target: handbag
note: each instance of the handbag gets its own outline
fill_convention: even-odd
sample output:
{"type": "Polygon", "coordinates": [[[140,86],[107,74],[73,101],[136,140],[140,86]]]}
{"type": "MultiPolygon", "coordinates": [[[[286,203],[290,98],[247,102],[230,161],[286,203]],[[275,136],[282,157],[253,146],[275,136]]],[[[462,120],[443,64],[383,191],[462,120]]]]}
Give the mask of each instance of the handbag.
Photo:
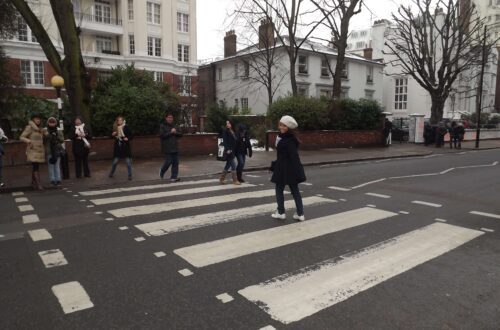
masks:
{"type": "Polygon", "coordinates": [[[227,154],[224,146],[222,143],[218,145],[218,147],[217,160],[222,161],[227,161],[227,154]]]}
{"type": "Polygon", "coordinates": [[[91,146],[87,139],[85,137],[83,138],[82,139],[84,143],[85,148],[90,149],[91,147],[91,146]]]}

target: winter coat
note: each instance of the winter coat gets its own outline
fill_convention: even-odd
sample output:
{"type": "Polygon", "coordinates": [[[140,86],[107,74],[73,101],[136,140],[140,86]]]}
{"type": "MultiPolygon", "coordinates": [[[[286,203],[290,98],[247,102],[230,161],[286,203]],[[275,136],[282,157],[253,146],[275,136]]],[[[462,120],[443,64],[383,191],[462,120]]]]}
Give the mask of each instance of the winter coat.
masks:
{"type": "Polygon", "coordinates": [[[182,137],[182,133],[178,127],[172,124],[167,124],[169,123],[165,122],[160,125],[160,135],[162,152],[163,154],[178,153],[178,139],[182,137]],[[176,133],[171,133],[171,131],[174,127],[176,129],[176,133]]]}
{"type": "Polygon", "coordinates": [[[0,130],[0,157],[4,155],[4,148],[3,144],[8,140],[7,137],[1,127],[0,130]]]}
{"type": "Polygon", "coordinates": [[[57,127],[53,128],[48,127],[44,129],[45,137],[44,136],[45,152],[47,156],[49,156],[55,160],[61,155],[63,149],[61,145],[64,141],[64,137],[62,131],[58,130],[57,127]]]}
{"type": "Polygon", "coordinates": [[[279,138],[281,138],[277,145],[277,160],[273,162],[272,169],[273,173],[271,181],[277,184],[286,185],[294,185],[306,181],[305,171],[299,157],[298,150],[299,142],[293,133],[288,132],[284,134],[279,134],[279,138]]]}
{"type": "Polygon", "coordinates": [[[37,126],[33,121],[29,121],[29,123],[24,130],[20,138],[23,142],[29,143],[26,152],[28,162],[37,163],[45,163],[45,154],[44,141],[43,139],[44,133],[42,128],[37,126]]]}
{"type": "Polygon", "coordinates": [[[114,152],[114,157],[117,158],[129,158],[133,156],[131,154],[130,141],[133,137],[132,133],[128,125],[124,125],[123,130],[124,135],[128,138],[128,141],[124,141],[115,137],[114,152]]]}
{"type": "Polygon", "coordinates": [[[245,131],[245,133],[242,137],[240,133],[236,133],[237,137],[235,147],[235,155],[248,155],[246,156],[252,157],[252,148],[248,134],[245,131]]]}
{"type": "Polygon", "coordinates": [[[456,138],[463,140],[464,138],[465,132],[465,128],[462,126],[457,126],[454,131],[455,133],[456,138]]]}
{"type": "Polygon", "coordinates": [[[229,129],[225,128],[222,135],[224,148],[224,153],[228,155],[227,156],[229,159],[235,156],[236,140],[236,133],[232,132],[229,129]],[[226,153],[231,150],[231,153],[226,153]]]}
{"type": "MultiPolygon", "coordinates": [[[[85,145],[84,141],[80,137],[76,135],[76,128],[73,126],[70,131],[70,132],[69,136],[72,141],[72,144],[73,154],[79,156],[83,156],[88,155],[89,151],[89,148],[85,147],[85,145]]],[[[89,142],[92,138],[89,131],[87,127],[85,125],[84,129],[85,137],[89,142]]]]}

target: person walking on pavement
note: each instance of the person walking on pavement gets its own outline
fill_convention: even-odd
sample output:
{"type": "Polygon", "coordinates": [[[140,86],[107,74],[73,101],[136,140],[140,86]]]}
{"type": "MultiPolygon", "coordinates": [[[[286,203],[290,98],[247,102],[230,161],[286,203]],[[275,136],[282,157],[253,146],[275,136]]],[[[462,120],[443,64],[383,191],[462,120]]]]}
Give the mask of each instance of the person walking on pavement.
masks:
{"type": "Polygon", "coordinates": [[[90,150],[90,145],[89,141],[91,138],[90,132],[83,122],[81,117],[77,117],[74,121],[74,127],[70,131],[70,138],[72,142],[73,153],[75,162],[75,170],[77,179],[82,177],[82,165],[83,167],[83,172],[85,177],[90,177],[90,170],[88,164],[88,158],[90,150]]]}
{"type": "Polygon", "coordinates": [[[296,120],[290,116],[284,116],[280,119],[279,126],[279,133],[276,140],[277,159],[272,162],[270,170],[273,172],[271,182],[275,183],[277,206],[277,211],[271,215],[276,219],[286,219],[284,193],[285,185],[289,186],[296,205],[296,213],[292,216],[296,220],[301,221],[305,220],[302,198],[299,189],[298,184],[306,181],[305,172],[298,153],[298,148],[300,143],[293,132],[298,126],[296,120]]]}
{"type": "Polygon", "coordinates": [[[8,138],[5,134],[2,128],[0,126],[0,188],[4,187],[5,185],[3,181],[2,171],[3,169],[3,155],[5,154],[4,143],[8,141],[8,138]]]}
{"type": "Polygon", "coordinates": [[[241,123],[238,128],[235,150],[235,155],[238,163],[236,168],[237,174],[237,179],[240,183],[244,183],[245,181],[242,177],[247,155],[251,158],[252,156],[252,147],[250,142],[250,138],[246,126],[241,123]]]}
{"type": "Polygon", "coordinates": [[[124,158],[127,166],[128,174],[128,180],[132,180],[132,171],[131,154],[130,141],[132,138],[132,133],[123,116],[118,116],[114,122],[112,135],[115,139],[114,148],[114,157],[111,170],[109,174],[109,178],[113,178],[117,165],[120,159],[124,158]]]}
{"type": "Polygon", "coordinates": [[[61,155],[63,151],[61,145],[64,141],[64,137],[62,131],[58,130],[57,123],[58,125],[57,119],[53,117],[50,117],[47,122],[47,127],[45,130],[45,151],[48,165],[48,169],[49,179],[52,185],[56,186],[61,185],[61,169],[60,167],[61,155]]]}
{"type": "Polygon", "coordinates": [[[383,131],[384,136],[385,140],[385,146],[387,146],[391,145],[392,141],[392,134],[393,125],[391,121],[387,118],[385,118],[384,126],[383,131]]]}
{"type": "Polygon", "coordinates": [[[42,127],[42,120],[40,114],[34,114],[22,133],[20,139],[27,144],[27,148],[26,153],[28,162],[32,162],[32,184],[35,190],[43,190],[43,186],[42,186],[39,172],[40,168],[40,164],[45,162],[44,133],[42,127]]]}
{"type": "Polygon", "coordinates": [[[461,149],[461,142],[464,140],[465,130],[464,126],[462,122],[459,122],[455,130],[455,136],[458,146],[456,146],[456,148],[461,149]]]}
{"type": "Polygon", "coordinates": [[[162,180],[164,176],[168,170],[170,166],[172,166],[170,179],[173,183],[181,180],[178,178],[179,166],[179,157],[178,140],[183,136],[180,130],[174,123],[174,119],[173,115],[169,113],[165,118],[165,122],[162,123],[160,127],[160,135],[162,152],[165,157],[164,163],[160,169],[159,175],[162,180]]]}
{"type": "Polygon", "coordinates": [[[232,180],[233,184],[238,185],[242,184],[238,180],[236,170],[235,150],[236,146],[236,134],[233,128],[233,124],[230,120],[226,120],[226,127],[223,132],[222,137],[223,139],[224,151],[226,159],[226,163],[220,178],[219,180],[221,184],[225,184],[225,179],[227,174],[231,172],[232,180]]]}
{"type": "Polygon", "coordinates": [[[441,121],[438,126],[436,130],[436,147],[440,148],[441,147],[444,145],[444,138],[447,132],[447,129],[444,123],[444,122],[441,121]]]}

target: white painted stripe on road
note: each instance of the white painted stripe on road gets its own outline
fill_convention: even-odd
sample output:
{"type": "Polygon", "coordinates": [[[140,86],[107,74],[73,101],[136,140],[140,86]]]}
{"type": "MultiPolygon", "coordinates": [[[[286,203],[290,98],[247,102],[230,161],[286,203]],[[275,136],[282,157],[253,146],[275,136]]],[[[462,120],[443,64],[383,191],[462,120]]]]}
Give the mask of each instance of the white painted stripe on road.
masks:
{"type": "Polygon", "coordinates": [[[372,208],[376,208],[376,205],[372,204],[368,204],[365,206],[372,208]]]}
{"type": "Polygon", "coordinates": [[[13,197],[22,196],[24,195],[24,192],[14,192],[11,194],[13,197]]]}
{"type": "Polygon", "coordinates": [[[263,327],[258,330],[276,330],[276,328],[270,325],[263,327]]]}
{"type": "Polygon", "coordinates": [[[203,184],[219,182],[217,179],[205,179],[207,180],[190,181],[173,183],[138,186],[122,188],[117,188],[101,190],[88,191],[80,192],[80,195],[85,196],[94,196],[108,194],[126,192],[134,191],[149,190],[167,188],[177,187],[182,186],[203,184]]]}
{"type": "Polygon", "coordinates": [[[481,165],[477,165],[465,166],[457,167],[457,169],[463,169],[478,168],[489,167],[493,167],[497,165],[498,165],[498,161],[496,161],[491,164],[481,165]]]}
{"type": "Polygon", "coordinates": [[[130,228],[126,226],[121,226],[123,227],[118,227],[120,228],[118,229],[124,231],[122,230],[127,230],[130,228]]]}
{"type": "Polygon", "coordinates": [[[452,171],[456,169],[454,168],[450,168],[441,172],[439,173],[442,175],[452,171]]]}
{"type": "Polygon", "coordinates": [[[286,324],[297,321],[332,306],[417,266],[442,255],[484,234],[480,231],[439,223],[435,223],[425,227],[372,246],[358,252],[346,255],[341,258],[331,259],[311,266],[292,273],[282,275],[262,283],[248,287],[239,291],[240,294],[257,305],[274,319],[286,324]]]}
{"type": "Polygon", "coordinates": [[[191,188],[192,189],[174,190],[166,191],[154,193],[144,193],[137,195],[132,195],[89,200],[96,205],[115,204],[113,203],[129,202],[166,197],[186,195],[191,194],[212,192],[245,188],[250,187],[255,187],[251,184],[244,184],[242,185],[221,185],[205,187],[191,188]]]}
{"type": "Polygon", "coordinates": [[[29,205],[18,205],[18,208],[20,212],[25,212],[32,211],[34,210],[33,206],[28,204],[29,205]]]}
{"type": "Polygon", "coordinates": [[[257,175],[253,175],[247,174],[245,176],[253,178],[259,178],[262,176],[257,175]]]}
{"type": "Polygon", "coordinates": [[[374,197],[382,198],[387,199],[391,198],[391,196],[382,194],[374,193],[366,193],[366,195],[374,197]]]}
{"type": "Polygon", "coordinates": [[[482,231],[491,233],[495,231],[493,229],[485,228],[484,227],[480,229],[482,230],[482,231]]]}
{"type": "Polygon", "coordinates": [[[227,303],[233,301],[234,299],[233,297],[226,293],[224,293],[216,296],[216,298],[220,300],[223,303],[227,303]]]}
{"type": "Polygon", "coordinates": [[[34,214],[30,214],[28,215],[24,215],[22,218],[23,224],[35,223],[40,221],[38,215],[34,214]]]}
{"type": "Polygon", "coordinates": [[[52,250],[42,251],[38,253],[44,264],[46,268],[50,268],[60,266],[67,265],[68,263],[63,254],[59,249],[54,249],[52,250]]]}
{"type": "Polygon", "coordinates": [[[419,177],[436,176],[440,174],[441,173],[429,173],[425,174],[419,174],[413,175],[399,176],[391,177],[388,179],[396,179],[413,178],[419,177]]]}
{"type": "Polygon", "coordinates": [[[435,221],[442,222],[444,223],[448,221],[447,220],[439,218],[436,218],[435,221]]]}
{"type": "Polygon", "coordinates": [[[399,211],[400,214],[406,215],[411,214],[409,212],[405,211],[399,211]]]}
{"type": "Polygon", "coordinates": [[[358,209],[331,215],[307,221],[244,234],[209,242],[186,247],[174,250],[174,253],[180,256],[195,267],[203,267],[247,255],[295,243],[322,236],[398,215],[396,213],[370,208],[361,208],[358,209]]]}
{"type": "Polygon", "coordinates": [[[308,182],[304,182],[300,184],[307,186],[312,186],[313,184],[308,182]]]}
{"type": "Polygon", "coordinates": [[[382,178],[380,179],[368,182],[352,187],[352,189],[356,189],[360,188],[373,184],[381,182],[386,180],[386,178],[382,178]]]}
{"type": "Polygon", "coordinates": [[[161,251],[157,252],[155,252],[154,255],[158,258],[165,257],[166,255],[166,253],[161,251]]]}
{"type": "Polygon", "coordinates": [[[145,241],[145,238],[143,237],[137,237],[133,239],[136,241],[139,242],[145,241]]]}
{"type": "Polygon", "coordinates": [[[123,208],[107,211],[112,215],[118,218],[141,215],[146,215],[176,210],[211,205],[234,202],[244,199],[258,198],[274,196],[275,194],[275,189],[265,190],[248,192],[231,194],[232,195],[226,195],[187,200],[169,203],[164,203],[123,208]]]}
{"type": "MultiPolygon", "coordinates": [[[[276,203],[265,204],[242,208],[236,210],[229,210],[202,214],[174,219],[158,221],[136,225],[134,226],[149,236],[160,236],[207,226],[235,221],[257,216],[275,211],[276,207],[276,203]]],[[[335,200],[317,197],[305,197],[303,201],[304,206],[310,206],[330,203],[334,203],[335,200]]],[[[294,201],[285,201],[285,208],[288,209],[295,206],[294,201]]]]}
{"type": "Polygon", "coordinates": [[[94,306],[86,292],[79,282],[73,281],[53,286],[52,291],[58,300],[62,308],[64,313],[67,314],[86,309],[91,308],[94,306]]]}
{"type": "Polygon", "coordinates": [[[488,213],[476,211],[471,211],[470,214],[478,215],[491,218],[500,219],[500,215],[495,214],[491,213],[488,213]]]}
{"type": "Polygon", "coordinates": [[[329,188],[329,189],[341,191],[351,191],[351,189],[350,188],[346,188],[334,186],[331,186],[327,188],[329,188]]]}
{"type": "Polygon", "coordinates": [[[18,203],[28,202],[28,198],[24,197],[18,197],[20,198],[15,198],[15,202],[18,203]]]}
{"type": "Polygon", "coordinates": [[[179,270],[178,272],[185,277],[187,277],[193,275],[194,273],[190,270],[186,268],[186,269],[179,270]]]}
{"type": "Polygon", "coordinates": [[[432,207],[438,208],[443,206],[440,204],[433,203],[422,201],[412,201],[411,203],[419,205],[427,206],[432,207]]]}
{"type": "Polygon", "coordinates": [[[32,241],[36,242],[37,241],[48,240],[52,239],[52,237],[50,233],[45,229],[38,229],[36,230],[32,230],[28,231],[29,236],[31,237],[32,241]]]}

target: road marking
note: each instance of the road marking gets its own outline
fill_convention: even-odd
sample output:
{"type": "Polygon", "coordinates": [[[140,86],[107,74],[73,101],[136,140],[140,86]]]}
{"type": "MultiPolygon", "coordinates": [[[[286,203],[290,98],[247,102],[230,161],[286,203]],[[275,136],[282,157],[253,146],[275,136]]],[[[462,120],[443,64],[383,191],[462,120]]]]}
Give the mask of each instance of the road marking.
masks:
{"type": "Polygon", "coordinates": [[[133,239],[136,241],[139,242],[145,241],[145,238],[143,237],[137,237],[133,239]]]}
{"type": "MultiPolygon", "coordinates": [[[[235,210],[229,210],[202,214],[174,219],[165,220],[135,225],[135,227],[149,236],[160,236],[169,234],[222,223],[232,222],[273,212],[276,208],[276,203],[263,204],[239,209],[235,213],[235,210]]],[[[320,205],[321,204],[334,203],[334,200],[316,197],[308,197],[303,199],[304,206],[320,205]]],[[[291,208],[295,206],[294,201],[285,201],[285,208],[291,208]]]]}
{"type": "Polygon", "coordinates": [[[90,208],[94,208],[94,205],[88,205],[85,207],[90,208]]]}
{"type": "Polygon", "coordinates": [[[98,211],[93,213],[97,214],[95,215],[100,215],[104,213],[102,211],[98,211]]]}
{"type": "Polygon", "coordinates": [[[58,300],[62,308],[64,313],[67,314],[86,309],[91,308],[94,306],[86,292],[79,282],[74,281],[56,285],[52,287],[52,291],[58,300]]]}
{"type": "Polygon", "coordinates": [[[365,206],[372,208],[376,208],[376,205],[372,204],[368,204],[365,206]]]}
{"type": "Polygon", "coordinates": [[[14,192],[11,194],[13,197],[22,196],[24,195],[24,192],[14,192]]]}
{"type": "Polygon", "coordinates": [[[361,208],[358,209],[331,215],[303,222],[248,233],[214,241],[190,246],[174,250],[173,252],[194,266],[199,268],[255,253],[295,243],[329,234],[398,215],[396,213],[370,208],[361,208]]]}
{"type": "Polygon", "coordinates": [[[82,203],[87,201],[84,199],[81,200],[79,200],[79,202],[83,202],[82,203]]]}
{"type": "Polygon", "coordinates": [[[477,165],[465,166],[457,167],[457,169],[465,169],[476,168],[493,167],[497,165],[498,165],[498,161],[496,161],[491,164],[481,165],[477,165]]]}
{"type": "Polygon", "coordinates": [[[78,194],[74,194],[73,197],[79,197],[79,195],[78,194]]]}
{"type": "Polygon", "coordinates": [[[234,299],[233,297],[226,293],[224,293],[216,296],[217,299],[221,301],[221,302],[225,304],[226,303],[233,301],[234,299]]]}
{"type": "Polygon", "coordinates": [[[381,178],[383,179],[380,179],[368,182],[352,187],[352,189],[356,189],[360,188],[373,184],[381,182],[386,180],[386,178],[381,178]]]}
{"type": "Polygon", "coordinates": [[[52,237],[50,233],[45,229],[38,229],[36,230],[32,230],[28,231],[29,236],[31,237],[32,241],[36,242],[37,241],[48,240],[52,239],[52,237]]]}
{"type": "Polygon", "coordinates": [[[495,231],[493,229],[485,228],[484,227],[480,229],[485,232],[490,232],[491,233],[495,231]]]}
{"type": "Polygon", "coordinates": [[[258,330],[276,330],[276,328],[270,325],[263,327],[258,330]]]}
{"type": "Polygon", "coordinates": [[[107,211],[112,215],[118,218],[141,215],[146,215],[170,211],[174,210],[190,208],[211,205],[234,202],[244,199],[258,198],[274,196],[276,191],[273,188],[268,190],[255,191],[240,193],[236,193],[229,195],[218,196],[187,200],[169,203],[164,203],[123,208],[107,211]]]}
{"type": "Polygon", "coordinates": [[[65,192],[72,193],[72,190],[68,190],[65,192]]]}
{"type": "Polygon", "coordinates": [[[108,218],[105,218],[106,221],[112,221],[115,219],[111,217],[108,218]]]}
{"type": "Polygon", "coordinates": [[[239,290],[240,294],[266,312],[274,319],[286,324],[297,321],[332,306],[417,266],[442,255],[484,234],[480,231],[439,223],[433,224],[374,245],[360,251],[346,255],[341,258],[327,260],[292,273],[282,275],[262,283],[239,290]]]}
{"type": "Polygon", "coordinates": [[[304,182],[300,184],[307,186],[312,186],[313,184],[308,182],[304,182]]]}
{"type": "Polygon", "coordinates": [[[34,214],[30,214],[28,215],[24,215],[22,218],[23,224],[35,223],[40,221],[38,215],[34,214]]]}
{"type": "Polygon", "coordinates": [[[346,199],[342,198],[338,200],[340,200],[340,201],[344,202],[348,201],[346,199]]]}
{"type": "Polygon", "coordinates": [[[399,211],[400,214],[406,215],[410,214],[410,212],[404,211],[399,211]]]}
{"type": "Polygon", "coordinates": [[[487,217],[498,219],[500,219],[500,215],[495,214],[491,213],[488,213],[476,211],[471,211],[470,214],[478,215],[482,216],[487,217]]]}
{"type": "Polygon", "coordinates": [[[15,198],[15,202],[17,203],[21,203],[28,202],[28,198],[24,197],[18,197],[20,198],[15,198]]]}
{"type": "Polygon", "coordinates": [[[256,175],[252,175],[248,174],[245,176],[253,178],[259,178],[262,176],[256,175]]]}
{"type": "Polygon", "coordinates": [[[237,185],[222,185],[187,189],[179,190],[175,190],[153,193],[145,193],[137,195],[132,195],[89,200],[94,204],[97,205],[111,204],[116,203],[138,201],[166,197],[186,195],[190,194],[211,192],[227,190],[238,189],[250,187],[254,187],[254,185],[248,184],[236,186],[237,185]]]}
{"type": "Polygon", "coordinates": [[[46,268],[58,267],[59,266],[67,265],[68,263],[63,254],[59,249],[52,249],[54,250],[50,250],[38,252],[39,255],[46,268]]]}
{"type": "Polygon", "coordinates": [[[159,252],[155,252],[154,255],[158,258],[165,257],[166,255],[166,253],[161,251],[159,252]]]}
{"type": "Polygon", "coordinates": [[[382,194],[372,193],[365,193],[366,195],[374,197],[382,198],[387,199],[391,198],[391,196],[382,194]]]}
{"type": "Polygon", "coordinates": [[[426,206],[438,208],[443,206],[441,204],[437,204],[423,201],[413,201],[410,203],[426,206]]]}
{"type": "Polygon", "coordinates": [[[346,191],[351,191],[351,189],[350,188],[346,188],[334,186],[331,186],[327,188],[329,188],[329,189],[341,191],[348,192],[346,191]]]}
{"type": "Polygon", "coordinates": [[[147,190],[158,189],[175,187],[200,184],[213,183],[218,182],[218,179],[205,179],[207,180],[190,181],[173,183],[138,186],[133,187],[119,188],[100,190],[88,191],[80,192],[80,195],[85,196],[94,196],[108,194],[125,192],[147,190]]]}
{"type": "Polygon", "coordinates": [[[318,197],[322,197],[325,195],[319,194],[314,195],[318,197]]]}
{"type": "Polygon", "coordinates": [[[122,230],[126,230],[130,229],[126,226],[121,226],[123,227],[118,227],[120,228],[118,229],[124,231],[122,230]]]}
{"type": "Polygon", "coordinates": [[[388,179],[396,179],[413,178],[419,177],[436,176],[440,174],[438,173],[429,173],[425,174],[419,174],[413,175],[399,176],[391,177],[388,179]]]}
{"type": "Polygon", "coordinates": [[[20,212],[23,212],[34,211],[34,210],[33,206],[28,204],[29,205],[18,205],[18,208],[20,212]]]}
{"type": "Polygon", "coordinates": [[[178,272],[185,277],[187,277],[193,275],[194,273],[190,270],[186,268],[186,269],[179,270],[178,272]]]}
{"type": "Polygon", "coordinates": [[[438,218],[436,218],[435,221],[442,222],[444,223],[448,221],[447,220],[438,218]]]}
{"type": "Polygon", "coordinates": [[[450,168],[448,169],[443,171],[438,174],[441,174],[442,175],[452,171],[456,169],[454,168],[450,168]]]}

